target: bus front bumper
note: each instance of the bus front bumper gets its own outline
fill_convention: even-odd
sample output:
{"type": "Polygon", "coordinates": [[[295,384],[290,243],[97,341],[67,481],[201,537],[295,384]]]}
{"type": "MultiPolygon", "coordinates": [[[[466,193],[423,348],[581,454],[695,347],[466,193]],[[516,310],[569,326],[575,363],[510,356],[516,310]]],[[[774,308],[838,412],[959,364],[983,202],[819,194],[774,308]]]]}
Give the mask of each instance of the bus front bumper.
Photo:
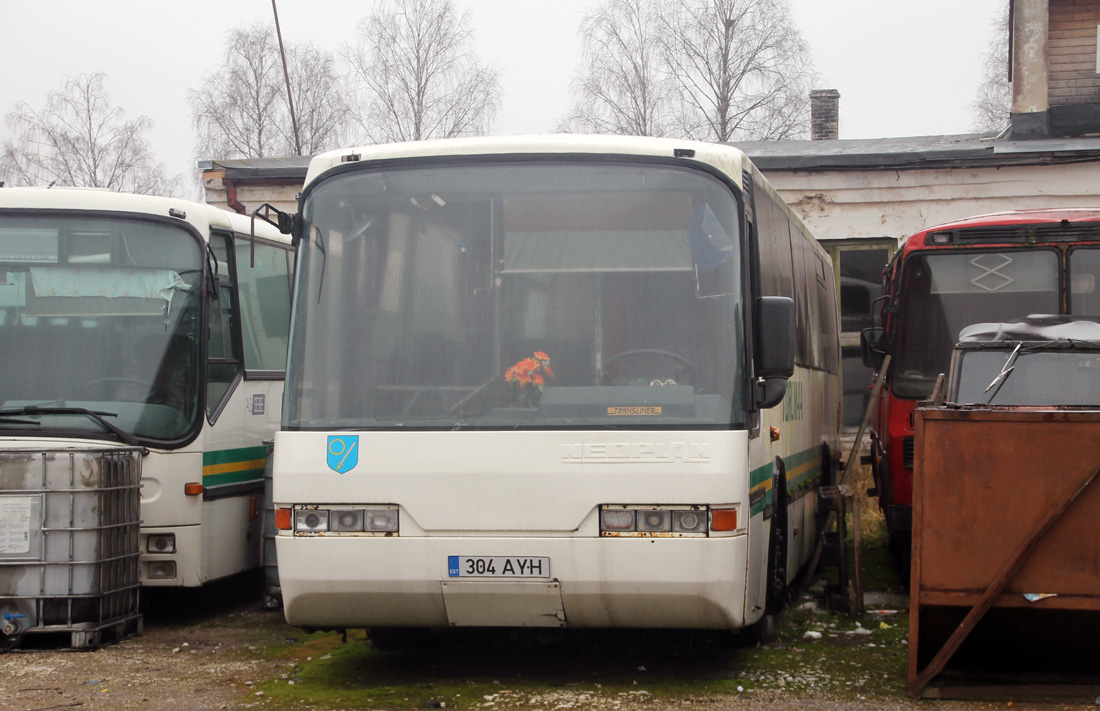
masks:
{"type": "Polygon", "coordinates": [[[758,608],[746,611],[747,535],[716,538],[552,538],[354,537],[277,535],[275,542],[286,620],[296,626],[327,628],[491,626],[524,627],[737,629],[758,620],[763,611],[758,608]],[[548,560],[548,576],[517,578],[452,576],[448,563],[453,556],[548,560]]]}

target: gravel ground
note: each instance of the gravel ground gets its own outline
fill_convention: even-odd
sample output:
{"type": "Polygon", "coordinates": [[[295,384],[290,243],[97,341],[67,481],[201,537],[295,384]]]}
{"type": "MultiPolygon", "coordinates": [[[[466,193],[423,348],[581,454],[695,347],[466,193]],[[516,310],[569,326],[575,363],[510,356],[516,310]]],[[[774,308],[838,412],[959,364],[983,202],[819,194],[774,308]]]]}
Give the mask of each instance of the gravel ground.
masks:
{"type": "MultiPolygon", "coordinates": [[[[692,692],[690,660],[648,674],[644,666],[637,667],[637,686],[623,690],[621,683],[605,690],[600,683],[548,683],[537,672],[517,679],[525,665],[514,660],[501,662],[500,650],[483,650],[484,662],[471,661],[465,649],[430,654],[380,657],[355,633],[345,645],[335,633],[308,635],[285,624],[278,612],[265,612],[249,602],[226,605],[210,614],[153,614],[142,635],[92,651],[22,651],[0,656],[0,708],[16,711],[41,711],[61,709],[99,710],[252,709],[408,709],[460,707],[496,711],[515,709],[553,711],[590,710],[607,711],[692,709],[698,711],[756,711],[764,709],[867,711],[872,709],[969,711],[979,709],[1069,709],[1096,708],[1092,703],[1060,703],[915,701],[900,695],[883,697],[871,672],[853,675],[847,684],[857,688],[839,691],[829,672],[814,669],[815,657],[806,649],[777,646],[772,653],[803,654],[801,663],[784,669],[736,670],[750,688],[725,693],[692,692]],[[365,670],[355,683],[378,691],[372,699],[361,694],[350,701],[318,699],[310,703],[308,674],[324,664],[339,664],[341,654],[362,654],[396,679],[391,689],[365,670]],[[507,668],[507,682],[488,682],[489,690],[478,687],[460,699],[440,693],[439,677],[469,672],[471,678],[493,679],[494,665],[507,668]],[[303,695],[287,695],[296,679],[303,695]],[[678,680],[670,691],[668,680],[682,674],[690,681],[678,680]],[[659,674],[662,681],[649,684],[659,674]]],[[[589,677],[588,660],[551,662],[535,654],[530,665],[557,664],[575,679],[589,677]]],[[[702,676],[722,675],[722,664],[703,662],[702,676]]],[[[652,665],[662,666],[659,650],[652,665]]],[[[635,665],[640,657],[629,657],[628,664],[635,665]]],[[[616,674],[607,668],[598,673],[616,674]]]]}
{"type": "MultiPolygon", "coordinates": [[[[801,598],[784,617],[779,640],[765,648],[686,652],[661,638],[612,637],[591,643],[583,636],[552,643],[513,647],[509,640],[447,646],[419,652],[381,654],[372,649],[360,630],[349,632],[346,644],[337,633],[309,633],[286,625],[280,613],[261,610],[256,585],[216,586],[196,594],[174,592],[146,595],[144,633],[94,651],[26,650],[0,655],[0,709],[13,711],[98,710],[252,709],[283,711],[288,709],[410,711],[429,708],[542,711],[758,711],[766,709],[857,711],[975,711],[979,709],[1040,709],[1044,711],[1097,708],[1092,698],[1042,704],[1016,700],[968,702],[908,699],[900,690],[904,680],[904,613],[866,615],[861,622],[824,612],[812,599],[801,598]],[[332,692],[347,689],[343,699],[332,692]]],[[[882,598],[880,604],[898,603],[897,598],[882,598]]]]}
{"type": "Polygon", "coordinates": [[[170,623],[151,621],[141,635],[91,651],[20,651],[0,656],[0,708],[21,711],[53,709],[169,711],[179,709],[245,709],[251,685],[278,675],[279,664],[260,652],[264,647],[281,639],[278,635],[287,629],[277,613],[261,612],[257,604],[220,613],[211,618],[178,616],[170,623]]]}

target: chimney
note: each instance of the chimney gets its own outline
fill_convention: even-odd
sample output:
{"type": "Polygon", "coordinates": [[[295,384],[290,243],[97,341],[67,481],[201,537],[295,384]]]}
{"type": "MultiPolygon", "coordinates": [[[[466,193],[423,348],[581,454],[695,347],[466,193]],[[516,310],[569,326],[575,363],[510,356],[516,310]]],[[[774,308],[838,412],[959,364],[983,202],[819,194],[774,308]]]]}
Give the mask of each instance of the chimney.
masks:
{"type": "Polygon", "coordinates": [[[838,126],[839,122],[839,104],[840,92],[834,89],[825,89],[810,91],[811,117],[811,140],[836,140],[839,136],[838,126]]]}

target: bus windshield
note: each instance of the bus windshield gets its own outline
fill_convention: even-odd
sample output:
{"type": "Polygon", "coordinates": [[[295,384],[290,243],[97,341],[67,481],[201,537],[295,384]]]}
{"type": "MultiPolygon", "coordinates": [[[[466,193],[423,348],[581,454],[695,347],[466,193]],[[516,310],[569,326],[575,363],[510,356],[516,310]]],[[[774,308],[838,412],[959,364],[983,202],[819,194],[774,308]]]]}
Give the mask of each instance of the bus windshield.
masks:
{"type": "Polygon", "coordinates": [[[284,426],[293,429],[632,427],[728,427],[745,422],[741,220],[738,198],[731,186],[700,170],[636,160],[529,158],[436,161],[361,167],[320,181],[305,197],[291,351],[284,408],[284,426]]]}
{"type": "Polygon", "coordinates": [[[955,401],[960,404],[987,404],[1007,406],[1100,406],[1100,344],[1062,341],[1046,344],[1028,344],[1016,351],[1011,348],[983,350],[964,350],[960,352],[960,363],[955,401]]]}
{"type": "Polygon", "coordinates": [[[904,298],[892,384],[895,395],[907,398],[928,398],[931,394],[938,375],[948,371],[951,353],[963,328],[973,323],[1009,321],[1032,314],[1059,313],[1059,253],[1052,249],[914,254],[906,259],[903,277],[904,298]]]}
{"type": "Polygon", "coordinates": [[[182,227],[117,217],[67,216],[43,213],[29,216],[0,215],[0,360],[5,370],[0,387],[0,432],[8,434],[119,436],[111,427],[143,441],[165,442],[183,439],[195,426],[198,415],[202,254],[198,240],[182,227]]]}

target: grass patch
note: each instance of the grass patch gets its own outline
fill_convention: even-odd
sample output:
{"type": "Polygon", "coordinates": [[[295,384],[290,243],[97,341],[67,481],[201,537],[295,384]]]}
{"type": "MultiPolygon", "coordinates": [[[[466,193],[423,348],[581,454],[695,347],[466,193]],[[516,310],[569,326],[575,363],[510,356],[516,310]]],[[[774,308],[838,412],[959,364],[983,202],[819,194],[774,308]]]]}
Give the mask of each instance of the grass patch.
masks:
{"type": "Polygon", "coordinates": [[[780,617],[776,642],[755,648],[745,659],[744,673],[754,689],[781,690],[799,696],[822,694],[829,698],[850,699],[886,699],[904,696],[907,658],[908,615],[906,610],[893,611],[889,614],[872,611],[859,616],[844,616],[825,611],[814,600],[802,599],[780,617]]]}
{"type": "MultiPolygon", "coordinates": [[[[871,611],[859,616],[837,615],[823,608],[816,586],[796,596],[778,621],[776,642],[753,647],[737,646],[721,635],[660,632],[578,631],[547,633],[444,634],[409,652],[381,652],[372,647],[362,630],[348,631],[346,643],[339,633],[297,634],[264,650],[286,668],[280,675],[253,688],[264,693],[267,709],[487,709],[521,706],[528,709],[583,708],[587,710],[629,708],[645,697],[685,701],[742,694],[763,699],[803,698],[887,700],[905,696],[908,620],[907,610],[871,611]]],[[[864,590],[904,593],[904,586],[888,547],[884,524],[876,502],[865,495],[870,473],[862,466],[850,485],[861,508],[864,590]]],[[[849,523],[849,556],[853,555],[853,530],[849,523]]]]}
{"type": "Polygon", "coordinates": [[[779,618],[776,642],[749,648],[719,643],[705,636],[682,633],[600,632],[569,632],[544,640],[525,635],[444,636],[426,648],[403,652],[380,652],[371,647],[362,631],[349,632],[346,643],[338,633],[311,635],[276,656],[288,664],[282,677],[252,687],[267,697],[265,708],[360,709],[486,709],[516,706],[548,710],[568,706],[589,709],[629,708],[631,702],[647,697],[670,700],[745,694],[762,698],[804,697],[845,700],[898,698],[904,695],[908,619],[905,611],[848,617],[822,610],[813,600],[800,599],[779,618]]]}

